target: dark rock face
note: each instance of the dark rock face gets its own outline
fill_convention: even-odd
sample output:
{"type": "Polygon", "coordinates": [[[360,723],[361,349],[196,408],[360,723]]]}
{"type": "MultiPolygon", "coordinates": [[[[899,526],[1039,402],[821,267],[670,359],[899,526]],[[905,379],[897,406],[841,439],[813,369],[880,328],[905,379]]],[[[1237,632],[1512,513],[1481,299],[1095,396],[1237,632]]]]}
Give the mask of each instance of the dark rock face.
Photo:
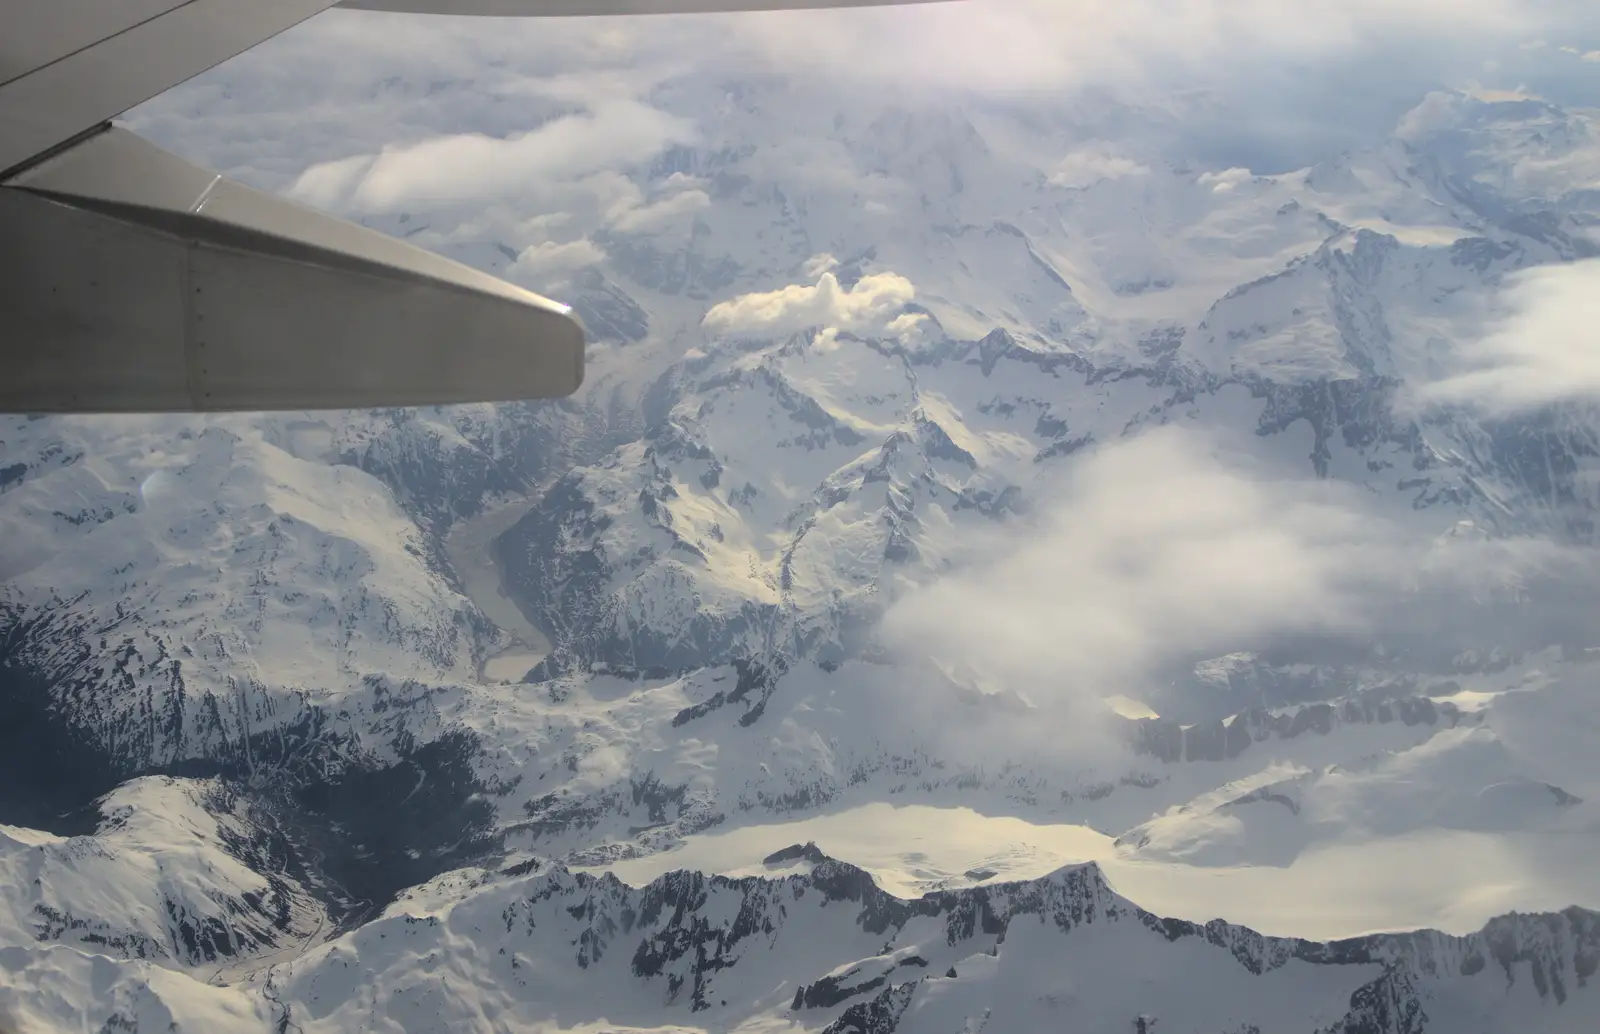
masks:
{"type": "Polygon", "coordinates": [[[803,845],[793,845],[768,855],[762,863],[770,867],[781,866],[793,861],[802,860],[815,864],[820,864],[828,858],[814,842],[809,842],[803,845]]]}
{"type": "Polygon", "coordinates": [[[640,341],[649,334],[648,313],[618,285],[597,269],[590,268],[580,271],[575,278],[575,292],[567,302],[579,317],[592,340],[627,343],[640,341]]]}
{"type": "Polygon", "coordinates": [[[0,641],[0,711],[6,718],[0,725],[0,823],[40,829],[65,837],[93,832],[100,821],[96,800],[120,783],[118,770],[88,740],[87,736],[52,714],[48,683],[37,671],[8,657],[9,638],[0,641]]]}
{"type": "MultiPolygon", "coordinates": [[[[307,705],[259,731],[242,736],[207,693],[192,710],[182,680],[182,660],[157,649],[144,654],[129,636],[109,672],[100,667],[52,681],[39,659],[88,655],[94,630],[65,612],[14,618],[0,644],[0,705],[8,719],[0,725],[0,821],[69,836],[92,834],[102,827],[101,797],[129,778],[154,775],[218,778],[220,787],[206,803],[208,811],[238,816],[243,834],[223,825],[224,848],[268,882],[268,892],[221,915],[194,916],[177,911],[170,917],[180,956],[196,964],[271,946],[287,926],[290,899],[307,895],[320,899],[336,922],[358,919],[388,903],[399,890],[494,853],[501,844],[491,797],[510,788],[485,785],[471,769],[480,744],[469,732],[446,731],[430,742],[418,742],[400,725],[396,762],[379,762],[353,743],[347,729],[317,707],[307,705]],[[97,722],[96,702],[154,664],[170,665],[171,695],[164,701],[147,693],[139,722],[97,722]]],[[[46,912],[39,914],[41,937],[94,943],[136,957],[153,957],[157,946],[99,940],[92,919],[46,912]]],[[[405,708],[405,693],[390,694],[378,685],[379,707],[405,708]]]]}
{"type": "Polygon", "coordinates": [[[673,550],[682,550],[686,558],[698,558],[699,550],[675,532],[657,494],[671,487],[646,488],[637,501],[642,512],[663,534],[663,551],[648,547],[643,555],[617,558],[608,554],[600,538],[612,521],[584,492],[581,478],[570,476],[559,481],[521,521],[496,542],[496,555],[506,574],[506,583],[535,624],[549,632],[556,648],[534,677],[544,677],[574,666],[602,664],[637,670],[687,671],[726,659],[753,630],[771,623],[773,607],[751,603],[728,616],[697,612],[682,633],[619,619],[620,602],[609,588],[616,568],[636,570],[673,550]]]}
{"type": "Polygon", "coordinates": [[[388,904],[400,890],[423,882],[440,873],[492,856],[503,844],[491,798],[511,788],[489,786],[472,770],[472,759],[480,748],[474,736],[463,731],[452,731],[431,742],[418,744],[405,738],[399,745],[399,759],[390,765],[351,766],[327,779],[305,782],[292,793],[293,811],[285,816],[305,845],[302,853],[320,862],[318,875],[331,895],[335,920],[353,923],[388,904]]]}
{"type": "Polygon", "coordinates": [[[917,986],[916,982],[909,982],[890,988],[869,1001],[853,1005],[837,1020],[824,1029],[824,1034],[892,1034],[911,1002],[917,986]]]}
{"type": "Polygon", "coordinates": [[[1452,703],[1437,703],[1427,696],[1409,696],[1390,699],[1380,694],[1344,699],[1338,703],[1320,703],[1274,710],[1252,709],[1231,717],[1187,726],[1176,720],[1164,718],[1124,720],[1124,736],[1135,751],[1168,763],[1221,760],[1236,757],[1260,742],[1330,735],[1338,726],[1400,723],[1409,726],[1423,725],[1442,728],[1483,721],[1481,712],[1464,713],[1452,703]]]}
{"type": "Polygon", "coordinates": [[[463,411],[398,409],[389,412],[389,422],[345,448],[339,461],[372,474],[389,486],[402,506],[440,534],[457,518],[475,515],[481,500],[493,494],[516,492],[547,477],[552,464],[561,464],[584,435],[573,435],[574,425],[582,427],[588,416],[560,403],[508,405],[500,408],[492,427],[481,424],[463,411]],[[437,417],[455,415],[454,428],[461,440],[451,440],[442,435],[437,417]]]}
{"type": "Polygon", "coordinates": [[[126,778],[192,759],[212,761],[231,751],[230,736],[213,701],[192,708],[187,701],[182,659],[169,638],[142,630],[135,614],[128,614],[102,626],[75,612],[72,601],[58,601],[43,607],[0,604],[0,693],[4,693],[7,713],[19,719],[1,735],[16,737],[14,758],[32,757],[32,762],[17,772],[17,784],[34,787],[40,808],[57,809],[46,802],[62,796],[65,809],[81,808],[126,778]],[[160,697],[151,689],[139,693],[139,681],[163,683],[169,691],[160,697]]]}
{"type": "Polygon", "coordinates": [[[1350,996],[1350,1013],[1333,1025],[1316,1034],[1422,1034],[1429,1029],[1429,1018],[1423,1007],[1416,984],[1408,966],[1403,962],[1390,965],[1382,976],[1363,986],[1350,996]]]}
{"type": "Polygon", "coordinates": [[[734,284],[743,269],[730,257],[703,254],[691,247],[675,251],[667,251],[648,238],[599,231],[592,238],[608,255],[612,267],[645,289],[697,299],[706,299],[734,284]]]}

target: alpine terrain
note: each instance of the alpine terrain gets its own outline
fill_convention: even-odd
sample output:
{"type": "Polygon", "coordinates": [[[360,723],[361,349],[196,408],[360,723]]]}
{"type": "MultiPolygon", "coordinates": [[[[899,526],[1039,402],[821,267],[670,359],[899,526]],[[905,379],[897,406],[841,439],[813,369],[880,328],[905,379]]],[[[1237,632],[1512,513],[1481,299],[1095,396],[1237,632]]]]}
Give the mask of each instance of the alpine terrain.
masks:
{"type": "MultiPolygon", "coordinates": [[[[650,151],[581,176],[559,219],[402,189],[428,142],[300,164],[273,185],[571,302],[593,338],[587,385],[570,401],[425,410],[190,417],[0,418],[0,1027],[31,1032],[671,1032],[1294,1034],[1546,1034],[1600,1030],[1600,666],[1600,418],[1583,390],[1533,391],[1539,356],[1506,345],[1550,298],[1600,296],[1600,113],[1517,92],[1435,91],[1363,145],[1297,169],[1261,171],[1185,158],[1167,144],[1193,98],[1101,116],[1050,98],[975,99],[886,90],[848,106],[817,103],[788,77],[681,68],[627,106],[667,127],[650,151]]],[[[134,114],[153,137],[211,85],[134,114]]],[[[530,102],[520,134],[591,117],[530,102]]]]}

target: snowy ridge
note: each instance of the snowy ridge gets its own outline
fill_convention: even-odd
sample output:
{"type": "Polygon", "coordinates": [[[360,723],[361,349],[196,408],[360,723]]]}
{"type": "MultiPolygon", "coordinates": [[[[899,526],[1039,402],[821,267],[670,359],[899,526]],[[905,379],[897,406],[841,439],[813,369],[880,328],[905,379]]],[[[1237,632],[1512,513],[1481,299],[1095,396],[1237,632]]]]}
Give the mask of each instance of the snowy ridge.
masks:
{"type": "Polygon", "coordinates": [[[86,1029],[117,1031],[270,1031],[273,1011],[261,996],[228,987],[216,987],[146,962],[119,960],[100,954],[87,954],[62,946],[29,947],[9,946],[0,949],[0,1020],[23,1032],[86,1029]]]}
{"type": "Polygon", "coordinates": [[[160,454],[144,450],[163,430],[159,425],[123,438],[125,453],[111,453],[65,425],[62,438],[46,437],[39,459],[64,446],[86,459],[42,476],[26,477],[3,498],[8,522],[40,537],[26,571],[14,572],[6,584],[7,664],[53,684],[56,707],[121,767],[133,770],[196,758],[250,763],[251,741],[262,731],[275,741],[315,710],[335,711],[368,675],[392,672],[443,681],[470,671],[480,623],[469,603],[420,562],[425,547],[416,526],[371,477],[349,467],[302,460],[266,442],[258,430],[217,427],[187,434],[168,422],[172,440],[160,454]]]}
{"type": "Polygon", "coordinates": [[[120,956],[194,967],[283,947],[298,947],[317,933],[326,918],[320,906],[272,864],[270,843],[251,844],[258,832],[245,815],[229,813],[239,805],[220,784],[149,777],[126,783],[100,802],[103,818],[97,833],[67,838],[14,827],[0,827],[0,867],[6,874],[0,900],[0,928],[9,943],[59,942],[120,956]]]}
{"type": "MultiPolygon", "coordinates": [[[[680,1011],[684,1023],[716,1030],[762,1015],[789,1015],[805,1029],[847,1030],[864,1015],[891,1018],[907,984],[914,988],[893,1024],[861,1027],[870,1031],[921,1030],[927,1019],[982,1006],[1003,1029],[1024,1029],[1094,980],[1080,961],[1101,956],[1100,966],[1141,973],[1141,982],[1079,1003],[1103,1030],[1153,1014],[1165,1029],[1186,1031],[1358,1029],[1366,987],[1407,974],[1407,1007],[1448,1017],[1492,997],[1517,1001],[1531,1030],[1576,1030],[1598,1007],[1586,985],[1600,947],[1600,916],[1576,908],[1560,915],[1507,917],[1466,938],[1423,933],[1328,943],[1266,937],[1220,921],[1203,925],[1162,919],[1117,896],[1094,864],[1066,869],[1041,879],[900,899],[884,893],[863,870],[822,857],[802,876],[733,879],[675,872],[641,888],[556,869],[490,882],[434,909],[396,908],[349,939],[297,962],[278,986],[295,1022],[331,1031],[372,1006],[368,993],[350,984],[350,969],[371,973],[396,1029],[538,1021],[547,1008],[571,1022],[593,1017],[646,1028],[680,1011]],[[482,965],[519,993],[490,1007],[477,986],[448,979],[482,965]],[[1201,966],[1223,985],[1177,977],[1192,966],[1201,966]]],[[[1462,1029],[1446,1021],[1416,1031],[1462,1029]]]]}
{"type": "Polygon", "coordinates": [[[1478,933],[1459,938],[1427,931],[1326,943],[1267,937],[1222,921],[1200,924],[1160,918],[1118,896],[1094,864],[1064,869],[1040,879],[901,899],[885,894],[863,870],[796,848],[810,863],[803,876],[731,879],[678,871],[635,890],[608,875],[598,878],[532,863],[517,873],[461,875],[410,895],[377,920],[273,973],[253,1007],[238,993],[62,948],[3,950],[0,1006],[16,1018],[68,1024],[159,1021],[181,1034],[228,1015],[229,1029],[263,1030],[289,1023],[310,1033],[377,1021],[379,1030],[496,1030],[505,1025],[612,1023],[650,1031],[676,1015],[674,1030],[717,1030],[765,1017],[809,1030],[888,1032],[918,1030],[961,1016],[1027,1030],[1066,1009],[1106,1030],[1143,1022],[1185,1032],[1457,1031],[1488,1008],[1491,1030],[1578,1031],[1593,1023],[1598,1006],[1588,982],[1600,952],[1600,916],[1584,910],[1497,918],[1478,933]],[[74,997],[65,984],[85,965],[108,971],[101,981],[148,973],[143,988],[74,997]],[[1138,981],[1107,980],[1117,972],[1141,974],[1138,981]]]}

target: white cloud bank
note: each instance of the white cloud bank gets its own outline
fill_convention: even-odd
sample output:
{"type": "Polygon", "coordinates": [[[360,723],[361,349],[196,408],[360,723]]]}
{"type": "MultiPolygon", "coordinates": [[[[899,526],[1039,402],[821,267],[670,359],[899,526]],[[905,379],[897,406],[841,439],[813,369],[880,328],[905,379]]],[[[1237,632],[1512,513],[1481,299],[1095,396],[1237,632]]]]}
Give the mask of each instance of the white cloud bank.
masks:
{"type": "Polygon", "coordinates": [[[648,160],[667,146],[694,140],[691,123],[634,101],[608,101],[589,112],[558,117],[530,131],[501,138],[475,133],[432,137],[418,142],[390,147],[377,154],[317,164],[306,170],[290,189],[290,195],[313,205],[359,211],[392,211],[409,205],[439,207],[475,203],[515,195],[538,181],[563,181],[648,160]]]}
{"type": "Polygon", "coordinates": [[[1220,171],[1203,173],[1196,180],[1202,186],[1209,186],[1213,193],[1223,193],[1231,191],[1242,184],[1248,183],[1254,177],[1250,169],[1237,167],[1220,171]]]}
{"type": "Polygon", "coordinates": [[[1147,175],[1150,170],[1147,166],[1105,147],[1098,147],[1085,150],[1069,155],[1058,163],[1049,178],[1051,185],[1066,188],[1083,188],[1100,181],[1147,175]]]}
{"type": "Polygon", "coordinates": [[[546,242],[528,247],[520,252],[510,271],[513,278],[523,282],[536,282],[551,276],[601,263],[606,259],[605,252],[587,238],[563,243],[546,242]]]}
{"type": "Polygon", "coordinates": [[[815,285],[794,284],[775,291],[746,294],[713,306],[704,318],[703,324],[709,332],[736,336],[756,334],[778,338],[816,328],[828,339],[840,332],[905,334],[914,330],[917,319],[907,317],[902,310],[915,296],[915,288],[907,278],[888,272],[864,276],[851,287],[844,287],[833,272],[823,272],[815,285]]]}
{"type": "Polygon", "coordinates": [[[657,233],[677,225],[686,225],[699,213],[711,208],[711,198],[704,190],[688,189],[648,204],[620,205],[609,214],[608,227],[619,232],[645,234],[657,233]]]}
{"type": "Polygon", "coordinates": [[[1419,393],[1424,401],[1466,404],[1496,415],[1510,415],[1561,401],[1600,401],[1600,258],[1568,264],[1536,267],[1510,277],[1502,299],[1506,312],[1484,337],[1465,346],[1461,356],[1468,369],[1424,387],[1419,393]]]}
{"type": "Polygon", "coordinates": [[[885,616],[885,633],[893,646],[970,663],[1039,698],[1059,691],[1113,693],[1163,660],[1258,633],[1352,629],[1360,625],[1367,566],[1361,556],[1374,546],[1370,527],[1334,486],[1258,481],[1221,460],[1197,432],[1167,428],[1102,449],[1079,462],[1059,498],[1047,501],[1036,525],[981,545],[962,571],[902,600],[885,616]]]}
{"type": "Polygon", "coordinates": [[[882,627],[886,643],[906,657],[931,657],[1023,691],[1038,704],[1075,704],[1124,692],[1135,697],[1150,688],[1149,679],[1176,662],[1265,647],[1274,638],[1299,635],[1365,638],[1392,625],[1394,608],[1411,600],[1432,614],[1436,598],[1455,602],[1516,593],[1530,577],[1558,570],[1572,558],[1547,541],[1454,534],[1436,537],[1404,529],[1374,512],[1356,488],[1346,484],[1276,476],[1196,428],[1167,427],[1102,447],[1080,459],[1059,491],[1041,498],[1034,517],[974,544],[955,572],[904,596],[889,608],[882,627]]]}

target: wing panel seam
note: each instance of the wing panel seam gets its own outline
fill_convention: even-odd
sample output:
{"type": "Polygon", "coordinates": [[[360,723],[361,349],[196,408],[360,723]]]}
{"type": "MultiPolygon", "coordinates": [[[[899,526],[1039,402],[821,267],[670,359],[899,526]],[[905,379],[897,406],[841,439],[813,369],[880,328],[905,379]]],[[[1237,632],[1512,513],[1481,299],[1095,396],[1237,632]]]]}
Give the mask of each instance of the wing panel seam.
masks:
{"type": "Polygon", "coordinates": [[[157,12],[139,21],[27,70],[15,76],[0,82],[0,89],[59,63],[73,58],[82,53],[128,32],[134,31],[147,24],[193,4],[198,0],[183,0],[167,10],[157,12]]]}

